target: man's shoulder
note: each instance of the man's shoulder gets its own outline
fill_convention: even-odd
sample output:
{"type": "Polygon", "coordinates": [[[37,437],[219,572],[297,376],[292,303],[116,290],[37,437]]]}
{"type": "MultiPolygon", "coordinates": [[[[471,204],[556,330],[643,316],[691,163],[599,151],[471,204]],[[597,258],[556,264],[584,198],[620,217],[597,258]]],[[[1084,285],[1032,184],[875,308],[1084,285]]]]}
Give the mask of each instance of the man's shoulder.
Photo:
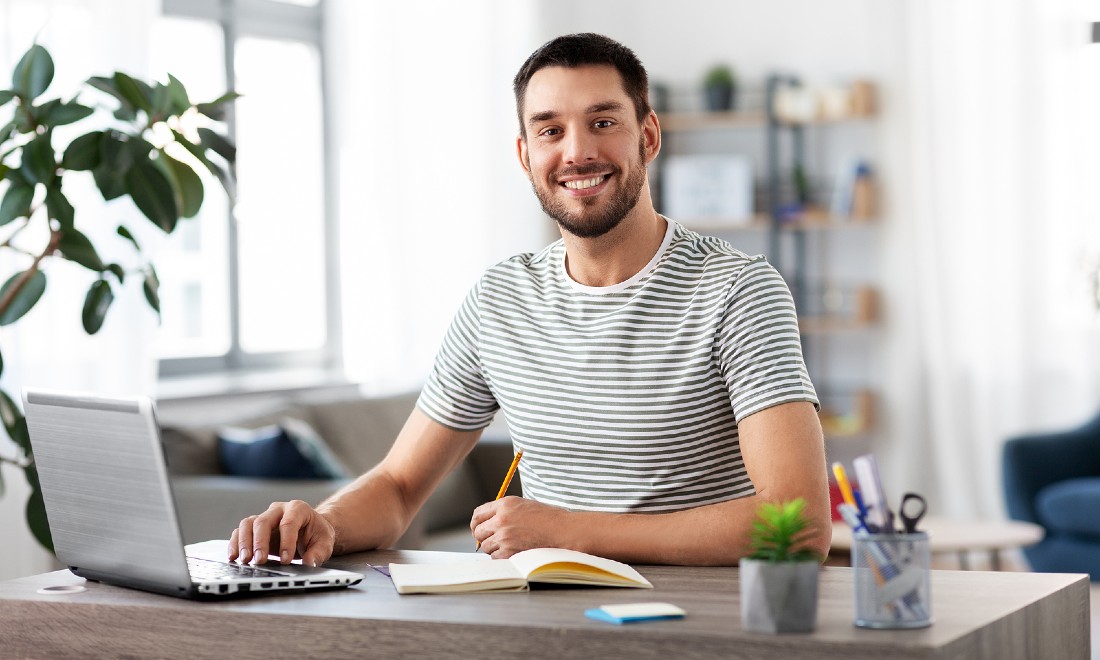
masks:
{"type": "Polygon", "coordinates": [[[497,263],[486,270],[482,278],[483,281],[505,279],[511,280],[537,278],[544,277],[552,273],[556,262],[555,257],[562,248],[563,242],[558,240],[537,252],[528,252],[515,255],[497,263]]]}
{"type": "Polygon", "coordinates": [[[701,234],[687,228],[679,224],[670,248],[668,261],[671,266],[691,267],[700,271],[700,275],[717,275],[722,274],[733,277],[740,275],[747,267],[750,271],[760,268],[767,270],[772,268],[764,255],[751,255],[738,249],[727,241],[717,237],[701,234]]]}

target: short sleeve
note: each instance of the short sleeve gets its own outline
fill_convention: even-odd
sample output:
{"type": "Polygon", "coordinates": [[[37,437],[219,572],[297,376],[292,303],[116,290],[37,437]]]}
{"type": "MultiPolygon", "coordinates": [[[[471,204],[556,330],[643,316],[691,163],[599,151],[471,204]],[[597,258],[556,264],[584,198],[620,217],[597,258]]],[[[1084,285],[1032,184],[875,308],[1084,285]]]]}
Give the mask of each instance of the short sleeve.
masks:
{"type": "Polygon", "coordinates": [[[436,357],[432,370],[417,402],[417,406],[434,420],[450,428],[463,431],[483,429],[491,422],[499,406],[484,378],[479,353],[480,322],[479,303],[481,286],[479,282],[469,293],[452,321],[436,357]]]}
{"type": "Polygon", "coordinates": [[[731,286],[718,339],[718,354],[721,374],[729,392],[735,417],[738,422],[756,412],[782,403],[806,401],[818,406],[819,402],[803,358],[797,315],[790,291],[779,272],[761,256],[742,268],[731,286]]]}

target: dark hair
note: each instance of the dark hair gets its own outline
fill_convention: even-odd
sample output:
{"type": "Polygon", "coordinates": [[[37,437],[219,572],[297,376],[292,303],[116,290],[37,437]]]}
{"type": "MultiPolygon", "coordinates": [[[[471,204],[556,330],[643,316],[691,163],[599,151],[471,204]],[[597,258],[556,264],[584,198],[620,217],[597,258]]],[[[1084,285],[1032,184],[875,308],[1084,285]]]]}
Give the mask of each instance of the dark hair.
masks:
{"type": "Polygon", "coordinates": [[[513,85],[521,136],[526,137],[523,115],[525,94],[530,80],[535,73],[544,68],[554,66],[573,68],[586,65],[611,65],[618,71],[622,79],[624,90],[633,102],[639,121],[643,121],[650,111],[648,96],[648,79],[646,70],[633,51],[618,42],[600,34],[590,33],[581,33],[557,37],[534,51],[522,66],[514,78],[513,85]]]}

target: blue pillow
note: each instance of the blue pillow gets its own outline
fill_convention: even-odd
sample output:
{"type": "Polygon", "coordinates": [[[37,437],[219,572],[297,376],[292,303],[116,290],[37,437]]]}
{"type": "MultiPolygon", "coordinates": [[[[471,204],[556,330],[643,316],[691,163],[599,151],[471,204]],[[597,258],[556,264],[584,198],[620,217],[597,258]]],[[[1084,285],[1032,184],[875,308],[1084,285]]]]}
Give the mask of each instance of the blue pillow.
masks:
{"type": "Polygon", "coordinates": [[[223,428],[217,434],[218,448],[223,470],[227,475],[274,479],[318,479],[349,478],[347,470],[335,459],[315,434],[302,432],[308,427],[304,422],[287,419],[284,424],[264,427],[259,429],[223,428]]]}

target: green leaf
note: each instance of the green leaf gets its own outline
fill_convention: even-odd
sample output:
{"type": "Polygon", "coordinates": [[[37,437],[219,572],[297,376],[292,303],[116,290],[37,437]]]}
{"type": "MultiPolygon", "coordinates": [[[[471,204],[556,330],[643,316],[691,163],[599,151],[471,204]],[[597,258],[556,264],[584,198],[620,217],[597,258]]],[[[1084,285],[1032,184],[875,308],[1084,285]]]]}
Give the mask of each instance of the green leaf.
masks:
{"type": "Polygon", "coordinates": [[[200,209],[204,198],[204,188],[200,178],[191,167],[162,152],[155,162],[169,178],[176,193],[176,200],[181,216],[187,218],[194,217],[200,209]]]}
{"type": "Polygon", "coordinates": [[[29,183],[47,183],[54,177],[57,165],[52,145],[52,131],[48,130],[36,137],[23,147],[22,154],[22,162],[20,170],[29,183]]]}
{"type": "Polygon", "coordinates": [[[119,264],[115,263],[111,263],[106,266],[106,270],[107,270],[114,274],[118,280],[120,285],[124,284],[125,278],[125,270],[119,264]]]}
{"type": "Polygon", "coordinates": [[[16,219],[28,216],[33,198],[34,188],[29,185],[17,183],[13,181],[0,204],[0,227],[16,219]]]}
{"type": "Polygon", "coordinates": [[[10,438],[14,438],[16,432],[15,428],[22,415],[15,403],[6,392],[0,390],[0,422],[2,422],[4,428],[10,438]]]}
{"type": "MultiPolygon", "coordinates": [[[[42,494],[40,486],[34,486],[26,506],[26,515],[28,526],[38,542],[46,549],[53,554],[54,548],[42,494]]],[[[26,468],[28,482],[34,484],[38,483],[35,466],[31,465],[26,468]],[[32,482],[31,472],[35,472],[32,482]]]]}
{"type": "Polygon", "coordinates": [[[9,102],[17,96],[15,92],[10,90],[0,90],[0,106],[1,106],[9,102]]]}
{"type": "Polygon", "coordinates": [[[114,72],[114,79],[115,85],[119,93],[131,106],[145,111],[151,113],[151,100],[137,80],[122,72],[114,72]]]}
{"type": "Polygon", "coordinates": [[[134,165],[133,152],[129,145],[125,134],[113,130],[105,132],[101,142],[102,157],[100,165],[93,169],[93,177],[105,200],[111,200],[119,197],[127,193],[125,174],[134,165]]]}
{"type": "Polygon", "coordinates": [[[101,163],[103,156],[102,146],[104,131],[94,131],[74,139],[66,149],[62,159],[62,167],[68,170],[81,171],[91,170],[95,168],[101,163]]]}
{"type": "Polygon", "coordinates": [[[23,56],[15,67],[12,80],[12,90],[27,100],[32,100],[42,94],[48,87],[54,77],[54,64],[52,58],[45,48],[35,43],[23,56]]]}
{"type": "Polygon", "coordinates": [[[218,178],[228,195],[232,198],[235,194],[232,179],[226,170],[211,161],[206,155],[205,149],[201,146],[194,143],[189,140],[181,133],[173,129],[172,132],[177,142],[183,146],[198,160],[206,166],[208,170],[218,178]]]}
{"type": "Polygon", "coordinates": [[[90,335],[95,334],[101,329],[106,314],[114,298],[113,291],[107,281],[101,279],[93,282],[86,296],[82,312],[82,321],[85,331],[90,335]]]}
{"type": "MultiPolygon", "coordinates": [[[[46,286],[46,275],[40,271],[36,271],[31,277],[30,281],[24,286],[14,298],[10,306],[0,314],[0,326],[10,325],[26,314],[38,301],[44,293],[46,286]]],[[[22,275],[24,271],[11,276],[0,290],[0,299],[4,298],[7,293],[22,275]]]]}
{"type": "Polygon", "coordinates": [[[10,437],[22,450],[29,457],[31,452],[29,433],[25,417],[20,415],[10,432],[10,437]]]}
{"type": "Polygon", "coordinates": [[[99,76],[95,76],[87,79],[87,84],[98,90],[105,92],[119,101],[120,105],[119,109],[115,111],[114,116],[123,121],[131,121],[136,119],[136,112],[134,107],[119,90],[113,78],[108,78],[99,76]]]}
{"type": "Polygon", "coordinates": [[[112,200],[126,194],[126,187],[124,175],[107,164],[102,164],[92,171],[94,180],[101,193],[105,200],[112,200]]]}
{"type": "Polygon", "coordinates": [[[141,247],[131,233],[125,226],[119,225],[116,230],[118,235],[126,239],[132,243],[136,251],[141,252],[141,247]]]}
{"type": "Polygon", "coordinates": [[[173,114],[178,115],[183,114],[191,105],[186,88],[179,80],[169,73],[168,76],[169,81],[166,87],[168,91],[171,110],[173,114]]]}
{"type": "Polygon", "coordinates": [[[127,191],[143,214],[166,233],[170,233],[174,230],[180,214],[172,187],[166,176],[148,160],[135,164],[127,173],[125,177],[127,191]]]}
{"type": "Polygon", "coordinates": [[[159,317],[160,311],[159,286],[159,279],[153,266],[149,264],[145,280],[143,286],[145,297],[149,305],[156,311],[159,317]]]}
{"type": "Polygon", "coordinates": [[[57,220],[61,228],[66,230],[72,227],[74,223],[75,210],[58,185],[52,185],[47,187],[45,200],[47,209],[47,213],[50,218],[57,220]]]}
{"type": "Polygon", "coordinates": [[[94,271],[103,271],[106,267],[104,263],[99,256],[92,242],[82,233],[74,228],[63,230],[62,236],[58,244],[58,248],[65,258],[94,271]]]}
{"type": "Polygon", "coordinates": [[[229,139],[207,128],[198,128],[198,133],[203,146],[217,153],[228,162],[232,164],[235,160],[236,148],[229,139]]]}
{"type": "Polygon", "coordinates": [[[95,111],[91,108],[75,102],[54,105],[46,114],[41,122],[51,127],[64,125],[73,123],[91,115],[95,111]]]}
{"type": "Polygon", "coordinates": [[[204,103],[197,104],[196,109],[202,114],[216,121],[224,121],[226,116],[225,107],[226,104],[242,96],[238,93],[231,91],[224,94],[213,101],[204,103]]]}

